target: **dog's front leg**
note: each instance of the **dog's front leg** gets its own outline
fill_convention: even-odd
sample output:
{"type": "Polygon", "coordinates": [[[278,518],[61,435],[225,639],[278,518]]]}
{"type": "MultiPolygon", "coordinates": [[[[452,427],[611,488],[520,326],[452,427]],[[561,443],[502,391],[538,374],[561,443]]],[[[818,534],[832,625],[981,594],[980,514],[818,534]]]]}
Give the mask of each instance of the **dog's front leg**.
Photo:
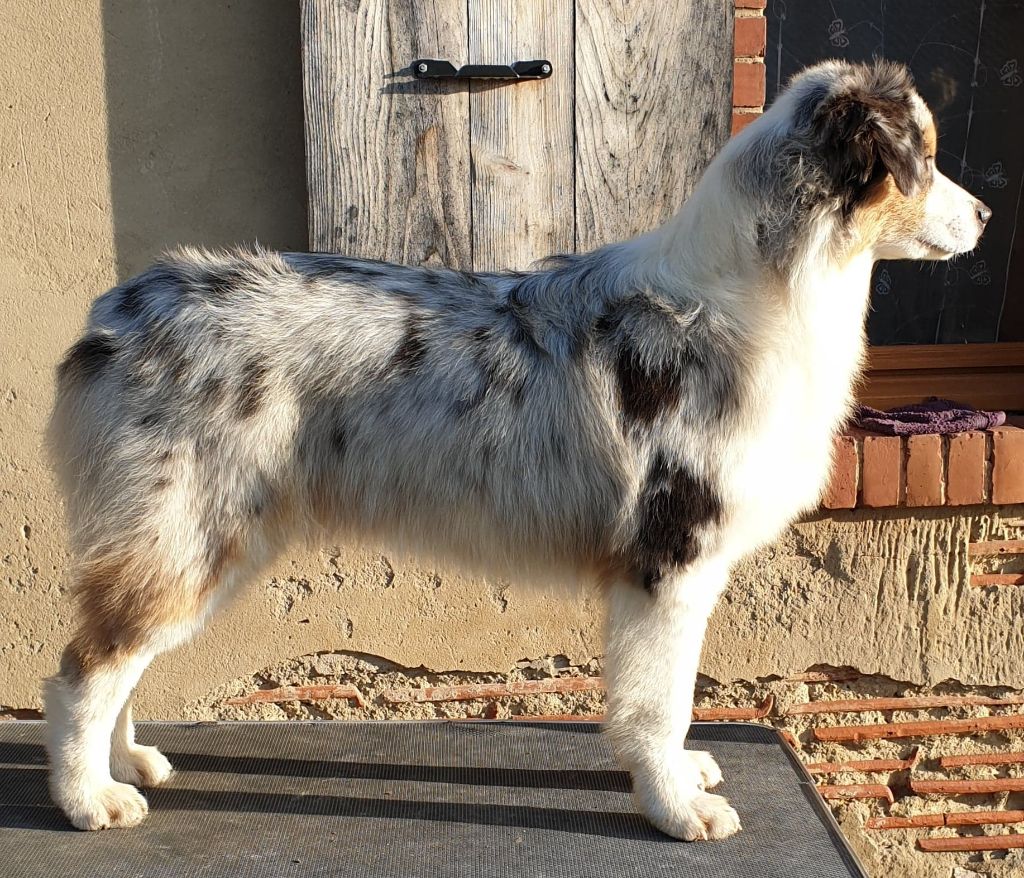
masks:
{"type": "Polygon", "coordinates": [[[689,840],[725,838],[741,829],[737,814],[724,798],[704,791],[721,781],[721,774],[709,753],[684,750],[684,740],[690,724],[696,675],[707,621],[727,578],[726,564],[702,562],[677,575],[660,579],[649,591],[633,581],[614,584],[609,593],[606,671],[609,703],[606,730],[619,761],[631,772],[635,799],[641,812],[659,829],[674,837],[689,840]]]}

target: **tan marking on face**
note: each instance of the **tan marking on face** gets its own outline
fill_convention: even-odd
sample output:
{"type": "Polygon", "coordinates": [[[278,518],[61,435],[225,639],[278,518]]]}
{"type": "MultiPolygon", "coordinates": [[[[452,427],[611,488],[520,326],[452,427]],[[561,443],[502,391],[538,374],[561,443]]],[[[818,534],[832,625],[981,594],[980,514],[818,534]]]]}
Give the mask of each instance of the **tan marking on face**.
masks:
{"type": "Polygon", "coordinates": [[[933,119],[929,115],[929,120],[924,129],[924,147],[926,156],[935,156],[937,152],[937,129],[933,119]]]}
{"type": "Polygon", "coordinates": [[[871,246],[879,242],[904,239],[915,236],[923,222],[927,190],[924,186],[912,197],[906,197],[900,191],[890,174],[877,184],[860,209],[855,220],[863,242],[871,246]]]}
{"type": "MultiPolygon", "coordinates": [[[[900,242],[916,236],[923,223],[926,199],[930,185],[928,181],[911,197],[904,196],[899,190],[891,174],[887,174],[874,187],[856,213],[854,222],[858,232],[858,251],[872,247],[881,242],[900,242]]],[[[934,156],[937,145],[937,130],[929,112],[927,123],[923,131],[923,156],[934,156]]]]}

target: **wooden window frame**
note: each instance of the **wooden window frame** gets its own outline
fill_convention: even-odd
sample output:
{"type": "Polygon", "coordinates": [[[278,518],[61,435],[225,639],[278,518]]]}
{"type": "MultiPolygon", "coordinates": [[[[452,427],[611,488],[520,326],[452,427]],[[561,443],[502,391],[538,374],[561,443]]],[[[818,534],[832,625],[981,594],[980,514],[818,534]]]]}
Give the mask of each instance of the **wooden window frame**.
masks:
{"type": "Polygon", "coordinates": [[[858,395],[860,402],[882,409],[920,401],[929,396],[943,397],[991,410],[1024,411],[1024,342],[1001,343],[880,346],[869,347],[867,372],[858,395]]]}

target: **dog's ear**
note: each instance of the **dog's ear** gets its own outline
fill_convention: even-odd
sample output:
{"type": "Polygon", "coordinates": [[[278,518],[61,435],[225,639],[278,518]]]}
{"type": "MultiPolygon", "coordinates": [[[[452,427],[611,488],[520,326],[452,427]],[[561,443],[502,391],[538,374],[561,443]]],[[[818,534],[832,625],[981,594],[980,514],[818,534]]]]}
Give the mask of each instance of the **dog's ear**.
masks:
{"type": "Polygon", "coordinates": [[[829,92],[813,110],[811,125],[817,151],[825,165],[826,174],[838,192],[855,199],[870,184],[888,171],[903,196],[914,196],[926,179],[927,166],[923,145],[923,134],[915,111],[913,82],[905,66],[888,63],[856,68],[839,87],[829,92]]]}

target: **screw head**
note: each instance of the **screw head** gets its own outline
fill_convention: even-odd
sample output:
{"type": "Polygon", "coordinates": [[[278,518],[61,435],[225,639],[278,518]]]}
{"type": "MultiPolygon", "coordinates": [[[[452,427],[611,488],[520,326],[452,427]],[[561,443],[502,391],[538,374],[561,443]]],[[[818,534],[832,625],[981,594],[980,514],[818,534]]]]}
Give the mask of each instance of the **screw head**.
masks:
{"type": "Polygon", "coordinates": [[[551,65],[546,63],[541,66],[541,72],[548,75],[551,71],[551,65]]]}
{"type": "Polygon", "coordinates": [[[421,63],[417,65],[417,71],[420,73],[426,73],[428,70],[428,65],[425,63],[421,63]]]}

